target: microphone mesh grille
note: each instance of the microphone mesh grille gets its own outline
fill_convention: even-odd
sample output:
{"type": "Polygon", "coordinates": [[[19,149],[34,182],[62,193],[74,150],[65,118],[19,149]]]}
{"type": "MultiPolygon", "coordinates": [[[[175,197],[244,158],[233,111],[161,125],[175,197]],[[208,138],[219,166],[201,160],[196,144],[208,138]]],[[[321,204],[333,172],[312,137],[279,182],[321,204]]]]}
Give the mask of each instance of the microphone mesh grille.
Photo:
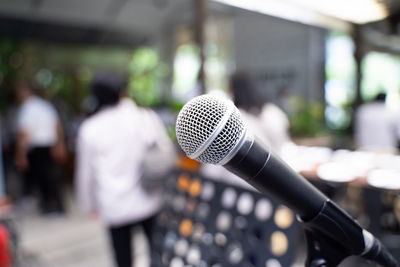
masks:
{"type": "Polygon", "coordinates": [[[215,97],[207,95],[202,95],[191,100],[183,107],[178,116],[176,126],[176,134],[178,142],[184,152],[189,156],[195,152],[212,134],[228,108],[227,104],[215,97]]]}
{"type": "Polygon", "coordinates": [[[233,149],[239,140],[245,128],[242,121],[240,117],[240,113],[236,107],[232,113],[225,126],[208,148],[197,158],[197,160],[204,163],[217,164],[226,157],[229,152],[233,149]]]}
{"type": "MultiPolygon", "coordinates": [[[[186,154],[190,156],[204,144],[212,135],[225,114],[232,103],[227,100],[215,96],[207,95],[202,95],[191,100],[183,107],[178,116],[176,124],[176,132],[178,143],[186,154]]],[[[234,109],[228,120],[220,132],[202,154],[195,159],[205,163],[217,164],[235,147],[245,129],[238,110],[235,106],[234,109]]]]}

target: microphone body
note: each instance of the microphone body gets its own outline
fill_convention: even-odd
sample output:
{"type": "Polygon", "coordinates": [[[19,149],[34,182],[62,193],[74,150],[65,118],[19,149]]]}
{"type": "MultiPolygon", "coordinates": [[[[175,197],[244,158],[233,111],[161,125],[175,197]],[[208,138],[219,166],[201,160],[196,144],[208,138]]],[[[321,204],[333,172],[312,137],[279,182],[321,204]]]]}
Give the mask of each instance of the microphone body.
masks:
{"type": "Polygon", "coordinates": [[[258,140],[248,136],[245,136],[241,146],[237,150],[234,156],[223,166],[230,171],[240,177],[260,191],[274,197],[300,215],[303,220],[307,220],[312,218],[317,215],[328,198],[319,191],[304,178],[294,171],[286,164],[273,154],[258,140]]]}

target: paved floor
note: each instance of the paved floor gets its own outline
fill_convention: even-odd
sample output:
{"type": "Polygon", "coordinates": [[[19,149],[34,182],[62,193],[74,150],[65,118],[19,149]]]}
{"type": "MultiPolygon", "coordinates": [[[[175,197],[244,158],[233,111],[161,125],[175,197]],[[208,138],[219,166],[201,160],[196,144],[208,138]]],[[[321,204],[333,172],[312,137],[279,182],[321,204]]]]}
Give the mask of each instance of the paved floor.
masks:
{"type": "MultiPolygon", "coordinates": [[[[17,209],[15,218],[20,236],[20,251],[23,256],[19,267],[114,267],[111,252],[108,245],[108,239],[106,230],[99,220],[88,217],[80,213],[72,197],[68,197],[68,215],[55,217],[48,217],[38,216],[36,211],[25,212],[17,209]]],[[[147,267],[149,261],[147,252],[148,248],[145,241],[144,236],[140,229],[136,229],[134,233],[135,260],[134,267],[147,267]]],[[[296,267],[303,266],[303,258],[300,264],[293,264],[292,267],[296,267]]]]}
{"type": "MultiPolygon", "coordinates": [[[[107,233],[104,227],[97,219],[89,218],[78,211],[71,197],[68,206],[68,213],[66,216],[50,217],[43,217],[39,216],[34,212],[22,212],[20,211],[16,213],[16,220],[20,236],[20,250],[23,256],[23,262],[20,267],[108,267],[114,266],[108,245],[107,233]]],[[[137,250],[135,254],[137,259],[135,266],[144,267],[148,265],[147,252],[147,247],[143,236],[140,231],[136,231],[134,240],[137,250]]]]}

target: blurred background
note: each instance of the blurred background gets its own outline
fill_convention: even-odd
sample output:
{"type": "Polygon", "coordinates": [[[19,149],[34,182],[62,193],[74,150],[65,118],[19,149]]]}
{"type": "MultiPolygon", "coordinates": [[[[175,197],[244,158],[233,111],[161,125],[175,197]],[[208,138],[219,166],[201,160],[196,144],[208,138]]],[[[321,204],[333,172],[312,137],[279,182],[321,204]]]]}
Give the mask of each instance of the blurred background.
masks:
{"type": "MultiPolygon", "coordinates": [[[[210,205],[213,214],[205,225],[215,242],[196,241],[192,234],[182,230],[182,220],[187,217],[194,226],[199,219],[174,207],[178,200],[168,199],[168,195],[181,194],[185,202],[198,198],[199,194],[192,192],[186,184],[200,181],[200,186],[215,180],[216,191],[222,194],[225,184],[243,194],[243,189],[256,199],[262,196],[239,183],[231,183],[224,173],[203,170],[201,166],[184,157],[176,142],[175,122],[178,112],[188,100],[205,92],[233,97],[231,77],[236,72],[246,72],[251,78],[258,101],[273,104],[284,113],[288,121],[288,139],[278,152],[289,164],[341,205],[365,227],[381,238],[393,253],[399,256],[400,206],[400,158],[398,154],[400,132],[400,2],[393,0],[246,0],[1,0],[0,5],[0,107],[1,159],[0,170],[1,218],[4,234],[0,251],[5,266],[115,266],[108,234],[100,217],[84,215],[77,204],[75,188],[77,137],[81,123],[91,116],[95,108],[91,85],[98,71],[105,69],[127,73],[126,93],[138,106],[153,109],[161,119],[177,153],[176,164],[172,172],[165,173],[166,206],[160,209],[154,232],[160,242],[153,260],[140,227],[133,232],[134,266],[148,266],[150,259],[157,266],[303,266],[305,246],[300,227],[285,233],[287,242],[285,253],[274,250],[272,242],[283,243],[266,235],[263,243],[273,253],[266,259],[255,259],[258,255],[239,254],[240,248],[228,245],[240,239],[212,226],[224,206],[210,205]],[[24,178],[14,159],[18,149],[18,115],[21,105],[17,100],[17,90],[20,80],[27,80],[38,89],[39,95],[55,108],[62,126],[66,157],[55,166],[54,172],[60,184],[64,206],[63,212],[49,215],[39,212],[37,194],[27,200],[23,190],[24,178]],[[173,234],[177,240],[186,240],[190,248],[197,243],[199,252],[207,251],[213,246],[221,246],[221,233],[225,233],[224,253],[234,259],[226,263],[207,261],[207,255],[196,258],[191,250],[182,252],[174,247],[173,234]],[[361,116],[362,107],[376,100],[378,94],[385,94],[381,108],[361,116]],[[171,220],[169,209],[176,213],[171,220]],[[391,138],[391,142],[380,142],[391,138]]],[[[230,216],[238,215],[263,226],[262,220],[241,215],[240,208],[230,216]]],[[[271,228],[290,229],[271,221],[271,228]]],[[[274,213],[279,211],[279,204],[272,201],[274,213]]],[[[356,266],[351,262],[346,266],[356,266]]]]}

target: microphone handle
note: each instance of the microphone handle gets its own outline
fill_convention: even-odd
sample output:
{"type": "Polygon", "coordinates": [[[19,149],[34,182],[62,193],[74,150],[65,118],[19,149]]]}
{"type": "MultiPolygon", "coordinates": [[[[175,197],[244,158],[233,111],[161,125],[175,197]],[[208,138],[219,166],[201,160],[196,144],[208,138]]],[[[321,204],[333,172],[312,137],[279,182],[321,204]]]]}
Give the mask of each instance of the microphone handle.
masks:
{"type": "Polygon", "coordinates": [[[317,215],[328,198],[311,184],[303,177],[290,168],[287,164],[271,153],[261,142],[250,137],[246,136],[243,143],[231,160],[224,165],[225,168],[242,178],[261,192],[272,196],[299,214],[302,220],[307,221],[317,215]]]}
{"type": "Polygon", "coordinates": [[[374,238],[374,240],[371,248],[368,252],[363,255],[364,258],[370,260],[379,264],[386,267],[397,267],[399,266],[397,262],[387,249],[378,239],[374,238]]]}

